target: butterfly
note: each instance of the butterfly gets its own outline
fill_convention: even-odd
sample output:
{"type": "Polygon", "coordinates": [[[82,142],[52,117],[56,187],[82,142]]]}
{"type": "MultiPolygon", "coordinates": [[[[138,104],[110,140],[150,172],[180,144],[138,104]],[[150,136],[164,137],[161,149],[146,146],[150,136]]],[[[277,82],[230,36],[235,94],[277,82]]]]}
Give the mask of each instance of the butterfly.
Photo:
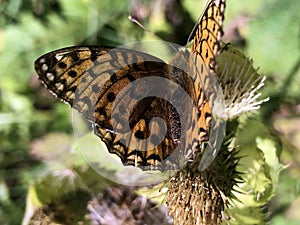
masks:
{"type": "Polygon", "coordinates": [[[95,46],[79,46],[63,48],[46,54],[38,58],[35,62],[35,69],[42,83],[56,96],[69,104],[80,112],[84,118],[93,124],[94,132],[106,145],[109,152],[118,155],[124,165],[132,165],[147,170],[165,170],[174,168],[194,160],[201,147],[208,139],[212,116],[211,112],[210,99],[205,92],[210,93],[209,83],[210,77],[214,76],[216,64],[215,58],[220,50],[220,43],[225,7],[225,0],[215,0],[209,2],[195,30],[193,42],[190,51],[178,51],[169,63],[149,54],[130,49],[95,46]],[[159,95],[163,90],[167,91],[159,95]]]}

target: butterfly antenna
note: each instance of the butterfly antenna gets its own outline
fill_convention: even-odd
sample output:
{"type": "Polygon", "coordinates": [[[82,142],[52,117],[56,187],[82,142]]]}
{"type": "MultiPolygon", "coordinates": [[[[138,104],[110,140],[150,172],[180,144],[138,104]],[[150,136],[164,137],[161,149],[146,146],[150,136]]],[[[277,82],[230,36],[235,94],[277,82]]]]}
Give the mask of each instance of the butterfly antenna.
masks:
{"type": "MultiPolygon", "coordinates": [[[[153,35],[158,37],[163,40],[165,40],[157,34],[153,32],[147,28],[142,25],[138,20],[134,18],[130,15],[129,14],[128,18],[130,21],[136,24],[140,27],[147,32],[148,32],[153,35]]],[[[168,46],[174,50],[174,52],[178,52],[178,49],[177,49],[172,45],[168,43],[167,44],[168,46]]]]}
{"type": "Polygon", "coordinates": [[[197,24],[196,22],[187,40],[186,46],[187,45],[188,45],[195,35],[195,33],[197,29],[198,25],[199,27],[199,21],[200,23],[202,16],[203,18],[203,14],[208,10],[206,9],[210,6],[208,5],[213,1],[211,0],[209,1],[207,1],[205,8],[202,13],[198,18],[197,20],[197,24]]]}
{"type": "Polygon", "coordinates": [[[157,36],[157,35],[141,24],[138,20],[134,18],[130,15],[129,14],[128,18],[130,21],[136,24],[140,27],[147,32],[151,33],[153,35],[157,36]]]}
{"type": "MultiPolygon", "coordinates": [[[[191,32],[188,37],[186,45],[188,45],[188,44],[191,40],[193,35],[194,37],[196,30],[198,26],[198,22],[196,23],[195,23],[193,28],[191,32]]],[[[199,16],[198,20],[199,22],[199,18],[200,18],[199,16]]]]}

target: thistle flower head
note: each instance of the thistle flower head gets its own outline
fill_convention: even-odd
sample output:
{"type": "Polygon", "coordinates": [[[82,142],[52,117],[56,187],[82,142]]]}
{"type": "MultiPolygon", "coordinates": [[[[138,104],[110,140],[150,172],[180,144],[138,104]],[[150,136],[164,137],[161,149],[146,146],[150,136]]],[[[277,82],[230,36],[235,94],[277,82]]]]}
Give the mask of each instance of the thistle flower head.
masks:
{"type": "Polygon", "coordinates": [[[222,50],[221,54],[217,58],[217,70],[216,75],[222,89],[226,107],[225,110],[228,119],[232,119],[235,118],[243,113],[259,109],[262,103],[268,101],[268,98],[262,99],[258,98],[262,95],[258,91],[264,86],[264,82],[267,77],[258,74],[258,69],[253,69],[253,63],[252,59],[246,57],[241,53],[237,50],[233,48],[228,45],[226,45],[222,50]]]}

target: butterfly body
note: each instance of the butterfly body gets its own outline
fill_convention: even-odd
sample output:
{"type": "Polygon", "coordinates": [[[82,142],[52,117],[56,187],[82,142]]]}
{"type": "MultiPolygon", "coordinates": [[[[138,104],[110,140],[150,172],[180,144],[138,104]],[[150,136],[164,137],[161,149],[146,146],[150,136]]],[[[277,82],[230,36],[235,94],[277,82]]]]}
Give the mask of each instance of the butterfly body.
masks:
{"type": "Polygon", "coordinates": [[[212,1],[208,6],[198,26],[191,51],[178,51],[169,63],[149,54],[129,49],[93,46],[89,47],[68,47],[45,54],[36,60],[35,68],[43,84],[59,98],[66,102],[76,109],[89,121],[93,122],[95,134],[102,139],[110,152],[119,156],[124,165],[133,165],[146,170],[163,170],[175,168],[182,162],[194,160],[200,145],[208,140],[211,112],[209,101],[203,90],[207,85],[209,78],[214,72],[214,60],[219,49],[222,23],[225,3],[221,0],[218,4],[212,1]]]}

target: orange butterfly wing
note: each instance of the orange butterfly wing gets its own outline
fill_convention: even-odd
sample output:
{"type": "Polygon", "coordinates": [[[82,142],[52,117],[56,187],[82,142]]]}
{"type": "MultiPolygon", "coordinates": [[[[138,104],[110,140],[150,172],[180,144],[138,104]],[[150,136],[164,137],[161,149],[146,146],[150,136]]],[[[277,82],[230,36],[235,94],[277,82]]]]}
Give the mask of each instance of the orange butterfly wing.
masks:
{"type": "MultiPolygon", "coordinates": [[[[208,141],[209,137],[209,131],[212,125],[212,109],[218,94],[215,88],[215,73],[216,61],[215,59],[220,50],[221,38],[223,33],[222,26],[224,18],[225,8],[225,0],[216,0],[210,2],[201,19],[195,34],[191,51],[191,60],[190,60],[194,78],[194,90],[198,107],[199,117],[193,112],[192,118],[197,118],[199,131],[193,130],[193,137],[199,135],[198,141],[202,142],[203,141],[208,141]]],[[[200,163],[200,170],[206,169],[217,155],[217,150],[205,151],[200,163]]],[[[210,147],[214,149],[214,146],[210,142],[210,147]]],[[[198,143],[195,138],[192,143],[198,143]]]]}
{"type": "MultiPolygon", "coordinates": [[[[35,63],[35,68],[41,80],[55,95],[69,104],[83,114],[85,118],[93,123],[95,132],[105,143],[111,153],[117,154],[125,165],[134,165],[146,170],[150,169],[159,170],[178,168],[180,157],[176,152],[168,161],[162,162],[172,154],[179,143],[178,139],[181,135],[182,126],[189,126],[196,138],[191,142],[183,143],[183,148],[179,154],[184,153],[186,160],[193,159],[201,143],[206,140],[210,124],[211,112],[205,93],[207,80],[214,72],[214,59],[218,52],[223,20],[225,3],[214,1],[209,4],[198,26],[190,56],[191,68],[196,68],[190,76],[186,73],[173,66],[167,64],[155,57],[144,53],[125,49],[112,50],[111,48],[99,47],[73,47],[61,49],[41,56],[35,63]],[[135,104],[134,110],[129,113],[129,131],[121,121],[128,119],[123,117],[126,106],[114,108],[114,103],[124,87],[139,79],[153,76],[166,78],[180,85],[196,103],[198,111],[192,112],[192,116],[185,121],[178,121],[179,115],[170,103],[160,98],[151,97],[135,104]],[[161,117],[166,123],[166,134],[161,142],[157,145],[158,132],[161,128],[158,123],[149,123],[153,117],[161,117]],[[125,130],[126,136],[119,137],[125,130]],[[147,140],[142,142],[135,138],[147,140]],[[148,138],[151,133],[152,137],[148,138]]],[[[174,59],[174,61],[182,59],[180,52],[174,59]]],[[[136,93],[145,91],[137,87],[136,93]]],[[[191,113],[186,110],[185,114],[191,113]]]]}

